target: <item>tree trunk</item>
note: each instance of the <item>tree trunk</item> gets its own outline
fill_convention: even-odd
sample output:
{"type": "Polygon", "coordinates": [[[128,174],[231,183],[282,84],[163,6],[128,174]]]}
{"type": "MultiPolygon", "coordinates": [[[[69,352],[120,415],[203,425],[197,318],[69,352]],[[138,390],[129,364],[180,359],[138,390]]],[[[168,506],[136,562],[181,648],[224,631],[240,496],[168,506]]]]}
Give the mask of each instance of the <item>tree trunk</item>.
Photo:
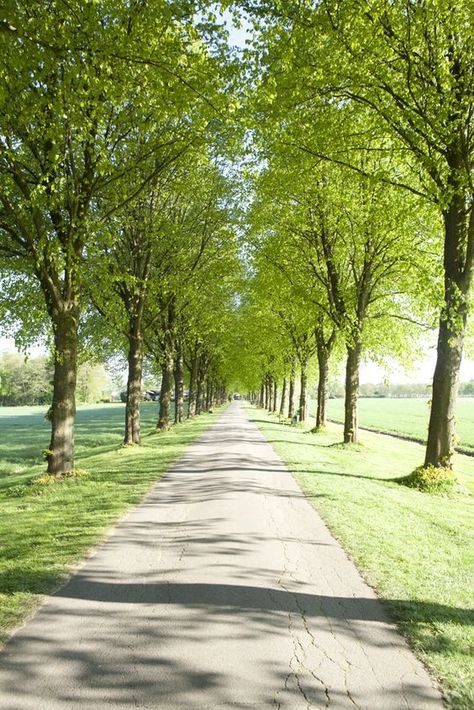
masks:
{"type": "Polygon", "coordinates": [[[204,403],[205,383],[205,372],[201,357],[198,372],[197,386],[196,397],[196,414],[198,415],[202,413],[204,403]]]}
{"type": "Polygon", "coordinates": [[[307,361],[303,361],[301,364],[300,394],[299,405],[299,419],[302,423],[306,418],[307,396],[307,361]]]}
{"type": "Polygon", "coordinates": [[[140,414],[141,388],[143,364],[143,341],[139,319],[131,317],[129,322],[128,349],[128,367],[127,396],[125,412],[125,427],[124,444],[140,444],[140,414]]]}
{"type": "Polygon", "coordinates": [[[440,468],[451,468],[454,449],[455,423],[455,409],[459,384],[459,373],[462,359],[464,335],[466,330],[470,286],[472,279],[474,249],[470,252],[467,247],[465,262],[461,256],[466,249],[466,243],[474,241],[474,212],[472,206],[469,223],[467,219],[462,194],[453,196],[450,206],[444,213],[445,234],[444,255],[444,303],[440,318],[437,351],[437,358],[433,380],[432,399],[425,459],[425,466],[431,465],[440,468]]]}
{"type": "Polygon", "coordinates": [[[174,370],[175,392],[175,424],[182,423],[183,419],[184,385],[184,364],[182,346],[179,343],[176,354],[174,370]]]}
{"type": "Polygon", "coordinates": [[[49,449],[47,457],[48,464],[47,469],[48,473],[58,476],[74,470],[74,430],[76,406],[75,401],[75,396],[77,377],[77,354],[79,309],[78,304],[63,307],[60,311],[56,311],[53,321],[54,341],[54,365],[53,398],[50,413],[51,424],[52,428],[49,449]]]}
{"type": "Polygon", "coordinates": [[[156,427],[158,431],[167,431],[170,427],[170,406],[173,389],[173,356],[169,352],[164,354],[164,360],[162,364],[162,380],[160,394],[160,408],[158,421],[156,427]]]}
{"type": "Polygon", "coordinates": [[[344,443],[357,443],[358,439],[358,403],[359,381],[359,372],[362,346],[360,340],[353,345],[347,348],[346,374],[345,387],[345,408],[344,431],[344,443]]]}
{"type": "Polygon", "coordinates": [[[294,402],[295,380],[295,375],[293,367],[290,376],[289,387],[288,410],[288,419],[292,419],[294,412],[294,402]]]}
{"type": "Polygon", "coordinates": [[[319,376],[318,383],[317,402],[316,423],[315,427],[318,432],[326,428],[326,408],[327,400],[328,378],[329,369],[328,366],[328,362],[326,358],[321,358],[318,354],[318,368],[319,376]]]}
{"type": "Polygon", "coordinates": [[[277,409],[277,397],[278,393],[277,382],[275,378],[273,381],[273,405],[272,409],[273,413],[276,413],[277,409]]]}
{"type": "Polygon", "coordinates": [[[318,431],[326,428],[326,410],[328,385],[329,367],[329,360],[336,338],[336,332],[334,329],[330,336],[326,341],[322,328],[317,328],[315,333],[317,345],[318,367],[319,373],[317,403],[316,422],[315,430],[318,431]]]}
{"type": "Polygon", "coordinates": [[[190,374],[189,392],[188,403],[188,418],[195,416],[196,412],[196,387],[197,383],[198,363],[198,355],[192,357],[191,361],[190,374]]]}
{"type": "Polygon", "coordinates": [[[265,388],[263,380],[261,385],[260,392],[260,396],[258,406],[260,406],[262,409],[264,406],[265,388]]]}
{"type": "Polygon", "coordinates": [[[442,319],[440,323],[437,352],[437,359],[433,381],[432,397],[425,462],[425,466],[432,465],[436,467],[450,468],[452,464],[452,455],[454,451],[455,419],[455,410],[459,381],[459,372],[462,356],[462,336],[450,337],[448,324],[442,319]]]}
{"type": "Polygon", "coordinates": [[[198,378],[196,390],[196,399],[195,414],[197,415],[201,414],[202,406],[202,390],[203,384],[201,380],[198,375],[198,378]]]}
{"type": "Polygon", "coordinates": [[[279,413],[280,417],[283,417],[285,408],[286,400],[287,381],[286,376],[283,380],[281,398],[279,413]]]}

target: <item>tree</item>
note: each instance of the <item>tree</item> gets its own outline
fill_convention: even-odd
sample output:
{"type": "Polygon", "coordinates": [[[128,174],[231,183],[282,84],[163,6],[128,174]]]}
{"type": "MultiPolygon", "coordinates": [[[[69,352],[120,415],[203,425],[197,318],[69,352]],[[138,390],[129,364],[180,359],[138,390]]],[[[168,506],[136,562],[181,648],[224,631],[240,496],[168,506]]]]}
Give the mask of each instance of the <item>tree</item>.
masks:
{"type": "MultiPolygon", "coordinates": [[[[310,158],[288,149],[287,134],[295,130],[290,119],[286,121],[276,143],[273,130],[271,147],[267,151],[267,165],[258,182],[254,210],[260,213],[257,221],[264,235],[262,250],[274,274],[268,281],[284,300],[295,302],[294,312],[304,313],[317,344],[319,371],[317,428],[324,426],[324,417],[329,360],[338,332],[346,348],[346,391],[344,439],[347,443],[357,442],[357,405],[360,364],[364,348],[371,353],[393,353],[417,326],[417,318],[430,316],[422,289],[433,272],[433,258],[424,253],[427,246],[426,229],[432,228],[430,212],[421,210],[414,216],[412,200],[401,200],[394,190],[362,175],[310,158]],[[278,272],[286,280],[290,293],[279,283],[278,272]],[[395,332],[392,320],[401,323],[395,332]],[[417,242],[412,238],[415,231],[418,235],[417,242]]],[[[295,352],[303,371],[311,351],[307,337],[301,332],[302,342],[294,342],[295,352]]],[[[369,159],[362,155],[360,160],[368,164],[369,159]]]]}
{"type": "Polygon", "coordinates": [[[126,350],[128,368],[126,398],[124,444],[140,444],[140,404],[142,396],[142,378],[147,332],[157,319],[159,284],[166,280],[173,254],[174,244],[167,236],[167,210],[172,199],[171,188],[176,171],[175,163],[169,159],[160,175],[155,176],[128,207],[110,218],[101,240],[98,257],[93,261],[88,280],[89,295],[96,309],[106,321],[111,338],[126,350]]]}

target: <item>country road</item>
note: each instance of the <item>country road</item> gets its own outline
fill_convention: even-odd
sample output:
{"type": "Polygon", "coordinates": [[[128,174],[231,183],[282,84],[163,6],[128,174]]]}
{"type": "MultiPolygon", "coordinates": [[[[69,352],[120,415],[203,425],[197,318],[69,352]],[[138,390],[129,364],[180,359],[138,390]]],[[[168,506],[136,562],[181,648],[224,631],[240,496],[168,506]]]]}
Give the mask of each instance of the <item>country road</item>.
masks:
{"type": "Polygon", "coordinates": [[[384,609],[331,534],[240,403],[234,402],[156,485],[142,503],[127,515],[67,583],[44,603],[33,618],[15,634],[0,655],[0,708],[4,710],[100,710],[104,708],[287,708],[436,709],[444,707],[438,690],[386,615],[384,609]]]}

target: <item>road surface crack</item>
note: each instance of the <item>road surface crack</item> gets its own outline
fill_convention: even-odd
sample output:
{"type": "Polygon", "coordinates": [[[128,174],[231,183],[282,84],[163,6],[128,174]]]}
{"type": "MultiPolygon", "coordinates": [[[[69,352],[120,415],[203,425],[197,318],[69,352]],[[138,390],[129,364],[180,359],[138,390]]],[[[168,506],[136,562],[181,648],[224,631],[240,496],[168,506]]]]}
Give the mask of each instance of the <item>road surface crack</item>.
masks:
{"type": "Polygon", "coordinates": [[[301,639],[301,629],[308,639],[310,644],[318,651],[322,650],[316,645],[314,635],[310,632],[307,621],[296,592],[289,588],[284,580],[285,577],[297,583],[291,570],[291,565],[286,542],[283,540],[271,510],[269,510],[270,518],[283,550],[283,571],[277,583],[280,588],[293,598],[296,611],[288,610],[288,630],[293,646],[293,655],[289,663],[290,670],[285,679],[285,689],[288,690],[289,679],[293,676],[298,690],[310,708],[315,706],[305,690],[304,690],[300,676],[302,670],[310,675],[321,687],[326,698],[325,707],[329,707],[331,701],[328,687],[322,678],[311,668],[306,664],[306,652],[301,639]],[[297,627],[292,616],[296,615],[297,620],[302,623],[302,629],[297,627]],[[298,665],[295,669],[294,662],[298,665]]]}

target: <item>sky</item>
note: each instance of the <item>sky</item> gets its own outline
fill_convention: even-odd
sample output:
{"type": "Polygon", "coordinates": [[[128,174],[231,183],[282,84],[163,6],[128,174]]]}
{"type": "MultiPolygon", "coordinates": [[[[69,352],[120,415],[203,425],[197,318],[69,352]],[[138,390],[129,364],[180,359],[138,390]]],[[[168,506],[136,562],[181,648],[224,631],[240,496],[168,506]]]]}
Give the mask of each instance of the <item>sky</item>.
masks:
{"type": "MultiPolygon", "coordinates": [[[[360,380],[362,384],[368,383],[375,384],[379,384],[387,379],[391,384],[408,383],[427,383],[431,382],[434,370],[436,355],[434,343],[432,346],[427,348],[427,352],[426,357],[413,365],[409,370],[405,370],[394,363],[393,369],[384,368],[373,362],[369,362],[363,363],[361,367],[360,380]]],[[[474,361],[465,357],[461,367],[461,382],[466,382],[474,378],[474,361]]],[[[0,354],[7,352],[17,352],[13,340],[0,337],[0,354]]],[[[29,353],[32,357],[46,354],[44,346],[37,346],[30,349],[29,353]]]]}

